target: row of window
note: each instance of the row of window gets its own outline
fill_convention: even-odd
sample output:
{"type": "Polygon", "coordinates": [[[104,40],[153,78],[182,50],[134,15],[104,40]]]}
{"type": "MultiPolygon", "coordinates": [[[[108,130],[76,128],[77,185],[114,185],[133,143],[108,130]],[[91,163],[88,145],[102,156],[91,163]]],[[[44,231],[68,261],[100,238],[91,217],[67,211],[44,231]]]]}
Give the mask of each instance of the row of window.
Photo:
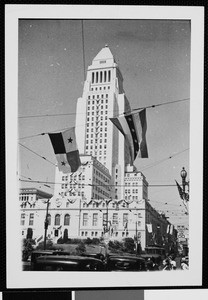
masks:
{"type": "Polygon", "coordinates": [[[21,208],[25,208],[29,206],[31,208],[35,208],[36,203],[31,204],[27,202],[22,202],[20,206],[21,208]]]}
{"type": "MultiPolygon", "coordinates": [[[[86,142],[87,145],[90,141],[90,143],[94,143],[95,141],[98,142],[102,143],[105,142],[106,144],[107,140],[106,138],[99,138],[101,139],[89,140],[87,139],[86,142]]],[[[91,138],[93,138],[93,134],[91,134],[91,138]]],[[[88,139],[89,137],[89,136],[87,133],[87,137],[88,139]]]]}
{"type": "MultiPolygon", "coordinates": [[[[86,145],[86,150],[91,149],[95,148],[93,149],[97,150],[95,149],[107,149],[107,145],[106,144],[104,145],[99,145],[99,147],[96,145],[92,145],[88,147],[88,145],[86,145]]],[[[100,156],[99,161],[101,158],[100,156]]]]}
{"type": "Polygon", "coordinates": [[[103,71],[100,71],[92,72],[92,80],[91,78],[92,84],[97,83],[101,83],[110,82],[111,80],[111,70],[107,70],[103,71]]]}
{"type": "MultiPolygon", "coordinates": [[[[83,213],[83,217],[82,226],[86,226],[91,225],[90,223],[89,225],[89,218],[88,213],[83,213]]],[[[92,217],[92,226],[97,226],[98,224],[98,213],[93,213],[92,217]]],[[[123,213],[123,221],[122,223],[124,227],[127,227],[128,223],[129,216],[128,213],[123,213]]],[[[112,225],[118,225],[118,213],[113,213],[112,218],[112,225]]],[[[107,213],[103,213],[103,225],[104,225],[107,219],[107,213]]],[[[138,226],[141,226],[141,222],[139,220],[138,222],[138,226]]]]}
{"type": "Polygon", "coordinates": [[[134,196],[128,195],[129,196],[125,195],[125,199],[128,200],[126,199],[131,200],[137,200],[140,198],[138,196],[134,196]]]}
{"type": "Polygon", "coordinates": [[[78,173],[73,174],[75,173],[70,174],[70,176],[66,175],[67,176],[62,176],[62,181],[74,180],[79,179],[79,180],[83,180],[85,179],[85,175],[81,175],[83,174],[81,173],[85,171],[85,167],[80,168],[82,169],[78,169],[81,171],[78,175],[78,173]]]}
{"type": "Polygon", "coordinates": [[[138,186],[138,182],[125,182],[125,186],[138,186]]]}
{"type": "Polygon", "coordinates": [[[111,86],[100,86],[99,88],[97,87],[91,87],[90,90],[91,91],[106,90],[107,88],[109,91],[110,87],[111,86]]]}
{"type": "Polygon", "coordinates": [[[20,201],[28,201],[29,199],[29,195],[20,195],[19,198],[20,201]]]}
{"type": "Polygon", "coordinates": [[[77,183],[79,184],[72,184],[64,183],[66,184],[61,184],[61,188],[63,189],[70,188],[84,188],[85,184],[77,183]]]}
{"type": "MultiPolygon", "coordinates": [[[[100,98],[100,94],[98,94],[96,98],[95,95],[91,95],[93,96],[89,95],[88,98],[89,99],[96,99],[97,97],[97,104],[99,102],[100,98]]],[[[92,103],[93,104],[94,104],[94,100],[93,102],[88,101],[88,104],[92,103]]],[[[104,98],[104,94],[101,94],[101,98],[104,98]]],[[[108,98],[108,94],[105,94],[105,98],[108,98]]],[[[105,100],[101,99],[101,103],[104,103],[104,101],[105,100]]],[[[108,99],[106,99],[105,102],[108,103],[108,99]]]]}
{"type": "Polygon", "coordinates": [[[138,193],[138,189],[125,189],[125,193],[134,193],[132,194],[137,193],[138,193]]]}

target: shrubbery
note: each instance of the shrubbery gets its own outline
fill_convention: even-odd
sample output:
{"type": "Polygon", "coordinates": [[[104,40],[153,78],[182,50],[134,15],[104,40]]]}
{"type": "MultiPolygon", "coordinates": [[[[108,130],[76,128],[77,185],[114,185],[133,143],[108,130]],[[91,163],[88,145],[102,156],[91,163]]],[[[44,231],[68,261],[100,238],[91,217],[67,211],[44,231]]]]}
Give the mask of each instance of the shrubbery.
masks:
{"type": "Polygon", "coordinates": [[[22,259],[23,261],[27,261],[27,260],[29,257],[31,253],[34,249],[35,241],[32,239],[28,239],[24,238],[22,242],[22,259]]]}
{"type": "MultiPolygon", "coordinates": [[[[46,250],[54,250],[55,249],[53,245],[53,243],[51,239],[47,239],[46,242],[46,250]]],[[[36,248],[36,250],[43,250],[44,248],[44,241],[41,241],[36,248]]]]}
{"type": "Polygon", "coordinates": [[[133,239],[131,238],[126,238],[121,241],[116,240],[112,241],[110,240],[108,244],[109,250],[112,252],[120,252],[135,253],[135,244],[133,239]]]}
{"type": "Polygon", "coordinates": [[[76,251],[78,255],[80,255],[86,252],[86,248],[84,243],[82,242],[80,242],[76,248],[76,251]]]}

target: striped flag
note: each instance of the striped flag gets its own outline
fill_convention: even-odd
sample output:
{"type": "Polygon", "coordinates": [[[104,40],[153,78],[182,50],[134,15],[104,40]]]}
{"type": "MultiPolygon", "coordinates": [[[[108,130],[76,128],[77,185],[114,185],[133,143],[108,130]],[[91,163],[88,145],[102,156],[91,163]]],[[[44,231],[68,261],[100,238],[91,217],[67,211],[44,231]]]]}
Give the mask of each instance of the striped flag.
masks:
{"type": "Polygon", "coordinates": [[[146,109],[144,109],[139,112],[134,114],[131,114],[124,116],[114,118],[110,118],[111,121],[125,137],[129,145],[131,158],[134,162],[138,157],[143,158],[148,158],[148,154],[146,140],[146,132],[147,128],[146,115],[146,109]]]}
{"type": "Polygon", "coordinates": [[[179,192],[179,194],[182,200],[184,200],[183,190],[182,189],[178,182],[175,180],[176,182],[177,187],[179,192]]]}
{"type": "Polygon", "coordinates": [[[75,127],[73,127],[63,132],[57,133],[50,133],[49,136],[50,139],[58,162],[58,167],[61,172],[66,173],[76,172],[79,167],[80,167],[81,163],[77,146],[75,132],[75,127]]]}

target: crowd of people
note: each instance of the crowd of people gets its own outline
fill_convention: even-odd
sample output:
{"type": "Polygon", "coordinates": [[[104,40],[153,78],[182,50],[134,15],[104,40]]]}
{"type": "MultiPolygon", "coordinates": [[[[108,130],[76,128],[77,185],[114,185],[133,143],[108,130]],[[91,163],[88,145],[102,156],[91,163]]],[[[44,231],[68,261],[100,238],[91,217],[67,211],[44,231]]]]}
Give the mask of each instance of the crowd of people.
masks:
{"type": "Polygon", "coordinates": [[[161,264],[159,264],[156,262],[154,257],[150,258],[148,258],[147,263],[147,267],[148,271],[153,271],[158,270],[167,271],[179,269],[186,270],[190,269],[186,258],[184,257],[181,258],[180,262],[180,266],[177,266],[176,261],[173,256],[169,256],[161,262],[163,263],[161,264]]]}

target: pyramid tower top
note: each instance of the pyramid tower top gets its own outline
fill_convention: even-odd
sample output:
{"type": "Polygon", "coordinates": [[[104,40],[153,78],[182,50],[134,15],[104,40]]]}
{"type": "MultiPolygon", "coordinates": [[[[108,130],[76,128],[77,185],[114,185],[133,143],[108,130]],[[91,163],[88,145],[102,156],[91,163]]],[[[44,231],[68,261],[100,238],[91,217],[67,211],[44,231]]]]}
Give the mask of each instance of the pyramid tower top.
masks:
{"type": "Polygon", "coordinates": [[[97,54],[93,60],[93,61],[100,60],[109,60],[109,59],[114,61],[114,58],[112,53],[107,44],[106,44],[104,48],[102,48],[98,54],[97,54]]]}

